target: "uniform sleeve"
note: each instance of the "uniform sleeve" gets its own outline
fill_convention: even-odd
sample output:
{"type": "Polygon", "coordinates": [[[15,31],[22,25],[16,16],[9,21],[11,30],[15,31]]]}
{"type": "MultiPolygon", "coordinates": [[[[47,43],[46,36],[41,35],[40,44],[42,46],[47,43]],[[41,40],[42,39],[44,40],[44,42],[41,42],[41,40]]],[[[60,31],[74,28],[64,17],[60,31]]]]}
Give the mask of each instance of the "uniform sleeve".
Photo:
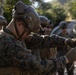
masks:
{"type": "Polygon", "coordinates": [[[0,50],[2,50],[5,46],[5,41],[4,37],[0,37],[0,50]],[[2,38],[3,38],[3,39],[2,40],[2,38]]]}
{"type": "Polygon", "coordinates": [[[37,49],[41,48],[41,49],[45,48],[49,48],[54,47],[61,46],[65,45],[65,41],[66,39],[62,37],[55,35],[49,36],[45,36],[43,37],[37,35],[31,36],[31,38],[28,43],[28,40],[27,43],[25,42],[28,48],[33,49],[37,49]]]}
{"type": "Polygon", "coordinates": [[[7,63],[9,63],[9,65],[13,66],[18,67],[22,70],[30,70],[36,72],[34,71],[44,73],[49,71],[53,64],[53,61],[51,60],[43,60],[39,61],[35,58],[37,57],[33,55],[29,52],[27,52],[29,51],[25,49],[21,46],[22,45],[18,43],[14,40],[7,40],[6,38],[5,43],[5,45],[6,47],[3,52],[4,54],[5,52],[5,58],[7,59],[7,63]]]}

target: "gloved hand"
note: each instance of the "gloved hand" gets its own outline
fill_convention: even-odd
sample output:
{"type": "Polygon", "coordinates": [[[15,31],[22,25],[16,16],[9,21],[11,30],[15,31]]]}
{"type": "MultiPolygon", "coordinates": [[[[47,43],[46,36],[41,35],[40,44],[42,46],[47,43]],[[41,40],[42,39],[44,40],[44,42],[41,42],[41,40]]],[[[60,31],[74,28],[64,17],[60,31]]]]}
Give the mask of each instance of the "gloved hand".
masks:
{"type": "Polygon", "coordinates": [[[68,38],[70,39],[66,39],[66,44],[70,46],[71,47],[75,47],[76,45],[76,39],[74,39],[68,38]]]}
{"type": "Polygon", "coordinates": [[[71,62],[76,61],[76,47],[74,48],[73,48],[65,55],[69,62],[71,62]]]}

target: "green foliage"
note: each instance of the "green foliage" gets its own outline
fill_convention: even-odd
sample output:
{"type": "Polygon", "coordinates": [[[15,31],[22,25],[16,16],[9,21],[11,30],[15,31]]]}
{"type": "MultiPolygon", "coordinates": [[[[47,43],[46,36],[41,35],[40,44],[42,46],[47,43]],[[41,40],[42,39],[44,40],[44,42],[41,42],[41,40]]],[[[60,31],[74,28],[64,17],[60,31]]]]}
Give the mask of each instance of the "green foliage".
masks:
{"type": "Polygon", "coordinates": [[[76,1],[74,0],[68,3],[69,11],[74,19],[76,19],[76,1]]]}
{"type": "MultiPolygon", "coordinates": [[[[44,3],[44,0],[21,0],[26,4],[30,4],[28,5],[32,4],[32,5],[36,2],[34,1],[38,2],[38,7],[36,8],[37,12],[41,15],[43,15],[47,17],[51,20],[53,21],[55,26],[59,24],[60,21],[65,20],[67,16],[67,12],[69,11],[73,17],[74,18],[76,18],[76,1],[74,0],[67,0],[68,2],[68,4],[63,5],[58,2],[59,1],[63,2],[61,1],[63,0],[54,0],[50,3],[51,2],[47,3],[44,3]]],[[[13,8],[16,3],[17,2],[20,0],[6,0],[6,4],[4,6],[4,15],[9,23],[11,19],[11,13],[13,8]]],[[[63,1],[66,3],[66,1],[64,0],[63,1]]]]}
{"type": "Polygon", "coordinates": [[[66,19],[67,15],[66,11],[64,10],[63,6],[62,6],[58,3],[52,6],[53,7],[53,11],[55,15],[56,14],[55,22],[57,23],[54,24],[58,25],[60,21],[62,21],[66,19]]]}
{"type": "Polygon", "coordinates": [[[59,24],[59,22],[65,20],[67,16],[67,14],[62,5],[56,2],[57,3],[53,2],[55,3],[51,3],[45,4],[47,3],[42,4],[38,9],[38,13],[41,15],[47,16],[49,19],[53,21],[55,26],[59,24]]]}

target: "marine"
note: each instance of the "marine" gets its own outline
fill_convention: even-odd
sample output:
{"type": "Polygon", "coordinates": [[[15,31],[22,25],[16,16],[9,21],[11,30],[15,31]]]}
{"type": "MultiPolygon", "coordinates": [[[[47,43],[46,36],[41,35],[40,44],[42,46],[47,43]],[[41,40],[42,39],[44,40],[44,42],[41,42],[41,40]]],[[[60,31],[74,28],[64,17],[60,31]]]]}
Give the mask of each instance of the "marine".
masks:
{"type": "Polygon", "coordinates": [[[64,69],[65,64],[71,62],[71,61],[76,60],[76,58],[74,59],[73,56],[75,56],[76,57],[75,50],[70,50],[72,51],[68,53],[64,56],[57,59],[53,59],[47,60],[49,59],[43,60],[38,60],[36,57],[36,55],[33,55],[30,50],[27,49],[26,45],[23,41],[29,37],[30,37],[30,39],[34,42],[40,42],[39,44],[36,48],[35,46],[37,45],[33,45],[33,47],[37,49],[38,46],[38,49],[40,46],[40,48],[45,47],[46,44],[46,47],[50,47],[54,44],[56,45],[60,44],[56,41],[59,40],[63,41],[61,42],[60,43],[64,42],[63,43],[63,44],[67,43],[68,45],[70,42],[74,42],[71,40],[69,41],[68,39],[62,38],[55,35],[43,37],[37,36],[39,37],[30,36],[31,32],[32,32],[36,33],[37,31],[40,27],[40,21],[38,13],[30,6],[25,4],[21,1],[20,1],[18,2],[17,2],[13,10],[12,20],[11,21],[6,28],[4,27],[2,31],[1,29],[0,36],[0,75],[31,75],[32,73],[45,74],[43,73],[48,74],[49,74],[50,71],[51,73],[55,72],[58,68],[63,67],[64,69]],[[33,41],[33,37],[37,39],[36,41],[33,41]],[[74,55],[71,55],[72,52],[74,55]],[[50,43],[49,41],[50,39],[50,43]],[[70,55],[70,59],[69,57],[70,55]]]}

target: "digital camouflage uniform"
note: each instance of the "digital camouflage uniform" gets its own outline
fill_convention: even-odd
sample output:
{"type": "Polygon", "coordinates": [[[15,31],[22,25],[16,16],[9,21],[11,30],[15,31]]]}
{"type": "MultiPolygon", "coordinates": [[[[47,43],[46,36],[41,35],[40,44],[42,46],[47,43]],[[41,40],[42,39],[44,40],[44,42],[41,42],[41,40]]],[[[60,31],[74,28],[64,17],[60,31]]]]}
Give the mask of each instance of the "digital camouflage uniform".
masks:
{"type": "MultiPolygon", "coordinates": [[[[64,67],[66,63],[65,57],[62,57],[58,59],[52,60],[54,59],[50,60],[52,59],[49,60],[38,59],[39,55],[34,55],[30,52],[31,51],[27,49],[25,44],[21,41],[17,40],[19,39],[25,34],[18,35],[18,29],[17,31],[18,26],[17,28],[18,23],[19,23],[20,23],[19,20],[19,18],[21,22],[25,24],[21,24],[25,27],[26,30],[26,25],[29,30],[34,32],[37,31],[37,30],[39,26],[39,19],[37,14],[32,7],[29,6],[24,4],[25,3],[19,2],[18,2],[15,7],[13,13],[13,18],[12,23],[14,22],[14,27],[16,31],[18,38],[14,35],[12,31],[9,30],[10,28],[8,28],[9,26],[8,27],[3,29],[4,30],[0,32],[0,75],[35,75],[35,73],[41,75],[39,74],[44,74],[49,75],[50,71],[51,73],[55,71],[57,71],[55,70],[61,67],[65,68],[64,67]],[[16,24],[16,21],[17,23],[18,21],[17,26],[16,24]]],[[[53,35],[51,36],[42,37],[40,36],[30,36],[30,40],[28,46],[30,47],[28,47],[29,49],[33,48],[37,50],[40,48],[49,48],[53,46],[56,46],[60,44],[61,45],[65,45],[65,38],[58,37],[58,36],[53,35]]],[[[12,27],[13,23],[12,25],[10,23],[11,28],[12,27]]],[[[23,33],[28,33],[24,31],[23,33]]],[[[68,55],[67,56],[68,58],[68,55]]]]}
{"type": "MultiPolygon", "coordinates": [[[[41,75],[41,73],[43,74],[48,72],[49,74],[50,68],[51,68],[55,67],[56,69],[55,63],[51,63],[55,61],[51,60],[40,60],[36,59],[36,56],[31,54],[27,49],[28,48],[24,48],[24,44],[23,46],[22,43],[14,38],[14,37],[4,32],[1,32],[0,35],[0,70],[1,68],[0,73],[0,75],[22,75],[24,72],[24,75],[26,74],[27,75],[31,75],[32,72],[39,74],[40,73],[41,75]],[[2,72],[2,70],[4,71],[6,72],[2,72]],[[31,74],[28,74],[29,73],[31,74]]],[[[44,48],[47,47],[47,48],[53,46],[54,44],[54,46],[59,44],[60,43],[60,45],[63,41],[63,45],[65,40],[66,39],[59,38],[61,37],[51,36],[52,37],[46,36],[48,37],[43,38],[39,36],[36,37],[32,36],[31,35],[31,39],[30,42],[29,47],[33,48],[34,46],[34,49],[44,48]],[[61,42],[57,42],[57,41],[61,40],[61,42]],[[34,44],[31,44],[32,43],[34,44]]],[[[62,67],[66,64],[64,63],[65,61],[59,59],[55,60],[57,61],[57,68],[62,67]]]]}

